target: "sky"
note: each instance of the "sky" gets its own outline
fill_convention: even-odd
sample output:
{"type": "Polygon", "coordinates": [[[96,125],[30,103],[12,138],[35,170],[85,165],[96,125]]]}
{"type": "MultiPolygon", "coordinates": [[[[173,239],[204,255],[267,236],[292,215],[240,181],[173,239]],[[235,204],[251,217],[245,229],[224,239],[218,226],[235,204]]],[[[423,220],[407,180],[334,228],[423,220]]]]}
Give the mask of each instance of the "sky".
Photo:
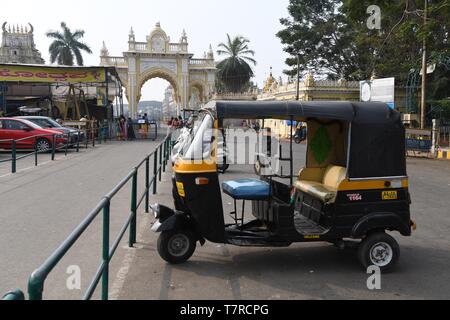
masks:
{"type": "MultiPolygon", "coordinates": [[[[35,0],[18,0],[14,1],[3,1],[0,10],[0,23],[24,24],[31,23],[35,29],[35,44],[49,64],[48,48],[51,41],[45,36],[46,31],[58,29],[61,21],[65,21],[72,30],[82,29],[86,32],[84,40],[92,49],[93,55],[84,55],[86,65],[99,65],[99,54],[104,40],[111,55],[120,56],[127,50],[129,29],[133,27],[137,41],[144,42],[158,21],[173,43],[178,41],[184,28],[186,30],[189,43],[189,51],[194,54],[194,58],[203,58],[203,53],[208,50],[210,43],[217,51],[217,45],[226,40],[226,34],[243,36],[249,39],[251,48],[256,51],[255,59],[259,62],[254,68],[256,81],[261,88],[272,67],[275,78],[282,75],[287,55],[283,51],[282,44],[275,34],[281,29],[280,18],[288,16],[287,9],[289,0],[194,0],[190,1],[176,0],[79,0],[75,1],[35,0]]],[[[168,83],[163,80],[155,79],[150,81],[144,86],[142,100],[162,100],[168,83]]],[[[216,54],[216,60],[221,59],[216,54]]]]}

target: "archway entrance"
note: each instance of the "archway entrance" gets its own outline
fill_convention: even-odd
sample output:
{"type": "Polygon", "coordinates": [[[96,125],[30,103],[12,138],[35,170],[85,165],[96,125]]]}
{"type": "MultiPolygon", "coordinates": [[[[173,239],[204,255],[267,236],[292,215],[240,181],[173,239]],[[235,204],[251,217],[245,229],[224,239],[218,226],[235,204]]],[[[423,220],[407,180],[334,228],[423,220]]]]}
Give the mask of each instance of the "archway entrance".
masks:
{"type": "Polygon", "coordinates": [[[127,85],[127,96],[130,106],[130,115],[136,119],[138,115],[138,104],[142,96],[142,88],[146,82],[154,78],[162,78],[169,82],[173,90],[174,99],[177,105],[178,114],[181,114],[183,109],[188,108],[191,102],[200,105],[205,103],[211,98],[214,88],[215,74],[216,70],[213,51],[211,45],[204,59],[194,59],[192,54],[188,52],[188,38],[184,30],[178,43],[172,43],[158,22],[145,42],[136,42],[134,30],[130,31],[128,42],[130,47],[123,57],[110,56],[105,44],[101,52],[101,66],[116,66],[121,78],[127,85]]]}
{"type": "Polygon", "coordinates": [[[138,105],[138,117],[147,114],[149,119],[157,121],[162,121],[167,122],[172,117],[178,116],[180,111],[178,107],[179,105],[176,95],[176,91],[170,82],[162,78],[155,77],[150,79],[145,82],[141,89],[140,101],[138,105]]]}

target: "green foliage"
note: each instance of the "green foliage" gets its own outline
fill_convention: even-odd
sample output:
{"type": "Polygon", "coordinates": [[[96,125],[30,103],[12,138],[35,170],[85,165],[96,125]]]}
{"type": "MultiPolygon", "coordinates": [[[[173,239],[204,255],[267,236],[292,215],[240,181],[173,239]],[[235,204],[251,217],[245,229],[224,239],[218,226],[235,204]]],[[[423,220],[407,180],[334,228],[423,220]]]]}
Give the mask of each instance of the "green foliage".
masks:
{"type": "Polygon", "coordinates": [[[314,158],[319,165],[324,163],[327,159],[331,150],[332,146],[332,142],[327,131],[326,127],[322,126],[316,132],[314,137],[311,142],[311,148],[314,158]]]}
{"type": "Polygon", "coordinates": [[[58,31],[51,31],[46,33],[47,37],[54,39],[49,48],[50,58],[51,64],[56,62],[61,65],[73,66],[75,58],[78,65],[82,67],[83,63],[82,51],[92,54],[91,50],[85,43],[78,41],[84,37],[84,30],[77,30],[72,33],[70,29],[67,27],[66,23],[62,22],[61,25],[62,32],[58,31]]]}
{"type": "MultiPolygon", "coordinates": [[[[436,62],[442,55],[449,56],[450,12],[450,0],[429,0],[427,25],[423,26],[424,0],[290,0],[289,10],[290,18],[280,19],[284,29],[277,34],[285,46],[285,51],[292,55],[286,62],[292,68],[285,73],[292,75],[296,73],[297,53],[300,54],[301,71],[312,69],[334,79],[343,77],[349,80],[366,80],[374,73],[379,77],[397,77],[397,84],[405,84],[410,69],[421,69],[422,41],[427,39],[430,62],[436,62]],[[368,15],[367,8],[371,5],[378,5],[381,9],[381,30],[369,30],[367,26],[368,15]]],[[[444,85],[443,81],[438,87],[444,85]]]]}
{"type": "Polygon", "coordinates": [[[227,33],[227,42],[219,44],[218,54],[228,56],[217,65],[218,72],[216,86],[219,90],[236,93],[244,91],[248,88],[250,81],[254,74],[250,64],[256,65],[256,62],[253,57],[256,53],[254,51],[249,49],[249,40],[241,36],[234,37],[233,40],[227,33]]]}

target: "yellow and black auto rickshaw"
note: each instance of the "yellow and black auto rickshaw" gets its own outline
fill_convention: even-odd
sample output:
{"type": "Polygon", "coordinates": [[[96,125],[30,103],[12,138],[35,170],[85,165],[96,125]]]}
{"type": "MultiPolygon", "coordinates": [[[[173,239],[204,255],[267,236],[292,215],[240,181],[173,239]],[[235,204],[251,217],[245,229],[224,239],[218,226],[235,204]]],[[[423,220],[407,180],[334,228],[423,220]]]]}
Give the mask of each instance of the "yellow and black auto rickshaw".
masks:
{"type": "Polygon", "coordinates": [[[209,104],[200,114],[197,123],[183,149],[175,158],[173,183],[175,210],[158,204],[152,208],[157,220],[151,230],[161,233],[158,242],[158,250],[161,257],[169,263],[181,263],[187,261],[194,253],[197,243],[204,245],[206,241],[241,246],[282,247],[301,242],[329,242],[339,247],[354,246],[358,248],[358,257],[363,267],[378,266],[383,272],[390,271],[398,261],[400,254],[399,244],[388,232],[396,231],[405,236],[410,236],[415,226],[410,217],[410,198],[406,166],[405,131],[399,113],[382,103],[322,102],[215,102],[209,104]],[[298,121],[307,123],[307,166],[294,175],[293,161],[292,134],[290,148],[290,175],[265,174],[256,179],[242,179],[224,182],[221,186],[217,166],[217,144],[224,122],[229,119],[279,119],[293,122],[298,121]],[[236,200],[251,201],[254,219],[250,221],[238,218],[235,210],[236,224],[225,224],[222,196],[223,192],[236,200]],[[290,183],[284,183],[280,178],[288,178],[290,183]]]}

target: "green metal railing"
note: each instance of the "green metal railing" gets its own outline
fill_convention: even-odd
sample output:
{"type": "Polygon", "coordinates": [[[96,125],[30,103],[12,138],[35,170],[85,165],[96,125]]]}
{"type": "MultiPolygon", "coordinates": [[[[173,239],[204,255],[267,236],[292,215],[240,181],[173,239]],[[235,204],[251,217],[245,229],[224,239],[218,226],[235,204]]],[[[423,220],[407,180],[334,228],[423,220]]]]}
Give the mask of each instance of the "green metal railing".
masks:
{"type": "Polygon", "coordinates": [[[34,165],[38,166],[39,163],[38,158],[38,154],[50,153],[52,162],[56,159],[56,151],[64,151],[66,157],[71,146],[77,151],[75,152],[80,152],[81,145],[83,142],[85,150],[89,148],[89,146],[95,147],[96,145],[111,139],[111,135],[105,133],[108,132],[109,127],[102,127],[84,131],[78,131],[77,134],[73,133],[45,135],[38,135],[16,140],[9,139],[5,140],[0,140],[0,144],[9,146],[11,150],[11,157],[9,158],[0,160],[0,164],[4,163],[11,162],[11,173],[17,173],[17,164],[19,160],[34,156],[34,165]],[[33,152],[27,153],[22,155],[18,155],[18,151],[26,149],[17,147],[25,141],[30,141],[34,142],[33,152]],[[37,141],[40,139],[46,139],[51,146],[51,150],[41,151],[37,150],[37,141]],[[65,143],[56,144],[57,136],[63,136],[66,141],[65,143]],[[84,133],[84,138],[80,139],[81,133],[84,133]]]}
{"type": "MultiPolygon", "coordinates": [[[[52,271],[98,216],[102,213],[103,220],[102,235],[102,261],[96,272],[83,297],[83,301],[91,299],[101,280],[101,300],[108,300],[109,294],[109,269],[110,263],[120,243],[129,229],[129,234],[128,243],[129,247],[133,247],[136,242],[137,224],[137,211],[145,201],[145,212],[149,213],[150,190],[153,194],[157,194],[157,184],[161,179],[162,172],[165,172],[167,163],[170,159],[170,155],[172,150],[172,136],[170,133],[159,146],[133,169],[111,192],[107,194],[89,214],[85,219],[50,257],[46,260],[42,266],[33,272],[29,279],[28,286],[29,300],[43,300],[44,285],[47,278],[52,271]],[[131,193],[130,210],[128,218],[111,246],[110,245],[110,216],[111,202],[115,195],[125,187],[131,180],[131,193]],[[138,198],[138,178],[139,170],[145,166],[145,190],[138,198]],[[153,157],[153,174],[151,179],[150,165],[153,157]]],[[[5,295],[4,300],[21,300],[25,295],[19,290],[5,295]]]]}

